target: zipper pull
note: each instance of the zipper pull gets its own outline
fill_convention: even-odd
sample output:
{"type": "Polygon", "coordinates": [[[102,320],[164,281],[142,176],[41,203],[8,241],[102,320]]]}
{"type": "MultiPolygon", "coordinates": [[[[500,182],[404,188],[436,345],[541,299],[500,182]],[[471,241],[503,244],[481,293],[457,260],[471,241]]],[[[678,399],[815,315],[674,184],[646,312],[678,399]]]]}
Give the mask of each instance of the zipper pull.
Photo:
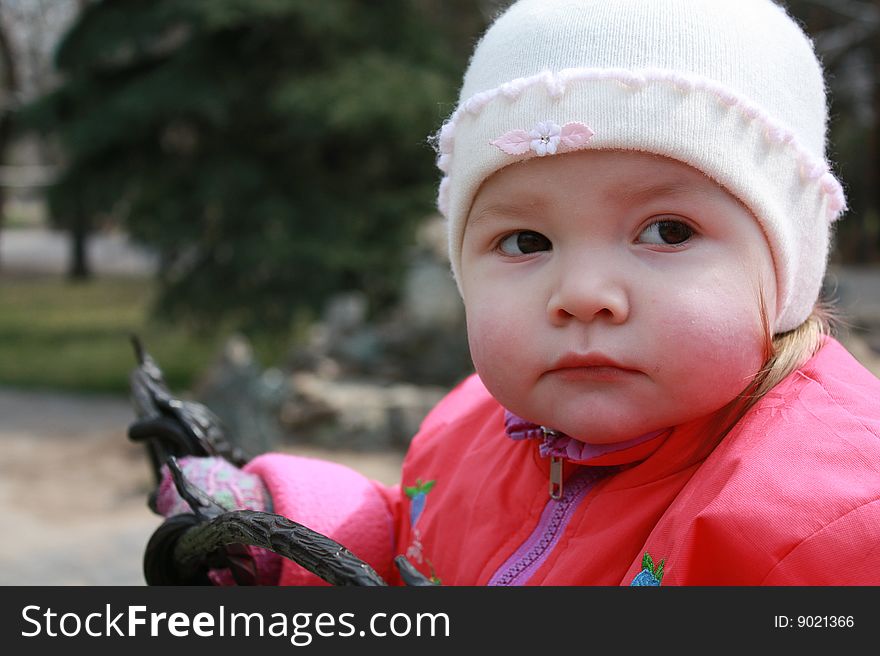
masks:
{"type": "Polygon", "coordinates": [[[562,497],[563,491],[563,459],[558,456],[551,456],[550,465],[550,473],[549,492],[551,499],[558,500],[562,497]]]}
{"type": "MultiPolygon", "coordinates": [[[[563,458],[558,456],[551,456],[550,463],[550,469],[549,494],[552,499],[558,500],[562,497],[563,491],[563,458]]],[[[540,426],[546,441],[547,437],[559,435],[557,432],[544,426],[540,426]]]]}

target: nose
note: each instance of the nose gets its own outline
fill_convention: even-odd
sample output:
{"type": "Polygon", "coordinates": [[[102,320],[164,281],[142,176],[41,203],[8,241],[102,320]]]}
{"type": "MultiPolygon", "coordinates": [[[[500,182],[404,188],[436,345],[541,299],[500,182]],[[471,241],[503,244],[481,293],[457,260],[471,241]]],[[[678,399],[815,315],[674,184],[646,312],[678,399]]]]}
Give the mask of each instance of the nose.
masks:
{"type": "Polygon", "coordinates": [[[583,254],[570,264],[561,261],[547,305],[548,317],[553,325],[563,325],[573,320],[588,323],[600,319],[613,324],[624,323],[629,317],[631,300],[626,278],[619,265],[607,259],[601,261],[593,254],[583,254]]]}

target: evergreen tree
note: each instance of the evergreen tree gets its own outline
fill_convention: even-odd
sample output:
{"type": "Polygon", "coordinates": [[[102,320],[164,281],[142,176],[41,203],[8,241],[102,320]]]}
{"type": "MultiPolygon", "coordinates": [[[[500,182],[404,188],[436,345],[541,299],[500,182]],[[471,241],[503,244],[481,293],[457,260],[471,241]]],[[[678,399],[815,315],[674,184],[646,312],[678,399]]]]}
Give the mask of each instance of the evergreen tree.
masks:
{"type": "Polygon", "coordinates": [[[28,124],[58,134],[69,160],[64,174],[49,193],[53,216],[93,222],[112,216],[136,239],[156,248],[162,260],[160,308],[168,315],[207,327],[222,320],[243,328],[285,329],[298,309],[318,309],[329,294],[342,289],[363,289],[376,309],[394,299],[414,225],[432,211],[437,176],[426,136],[437,129],[454,102],[465,55],[438,26],[439,2],[336,0],[104,0],[89,4],[59,47],[56,61],[65,78],[62,86],[27,110],[28,124]]]}

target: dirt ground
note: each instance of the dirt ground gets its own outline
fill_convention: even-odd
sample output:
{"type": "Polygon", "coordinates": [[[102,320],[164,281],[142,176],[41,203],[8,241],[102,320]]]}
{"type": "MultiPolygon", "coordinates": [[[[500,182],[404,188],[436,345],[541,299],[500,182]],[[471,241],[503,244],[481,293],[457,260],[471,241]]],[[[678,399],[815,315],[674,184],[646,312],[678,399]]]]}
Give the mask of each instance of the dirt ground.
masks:
{"type": "MultiPolygon", "coordinates": [[[[23,392],[0,389],[0,576],[0,585],[145,585],[140,564],[146,542],[162,520],[146,507],[146,498],[153,482],[143,447],[128,442],[124,431],[134,416],[126,399],[23,392]]],[[[398,453],[363,453],[323,451],[307,448],[284,447],[284,451],[333,460],[347,464],[373,478],[388,483],[397,483],[402,456],[398,453]]]]}

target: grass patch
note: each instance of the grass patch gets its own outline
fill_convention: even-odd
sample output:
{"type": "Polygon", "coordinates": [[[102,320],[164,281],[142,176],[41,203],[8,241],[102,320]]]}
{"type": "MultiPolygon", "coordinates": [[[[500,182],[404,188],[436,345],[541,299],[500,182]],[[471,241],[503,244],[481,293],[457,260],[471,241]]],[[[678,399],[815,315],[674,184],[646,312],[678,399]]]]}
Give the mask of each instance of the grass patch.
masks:
{"type": "Polygon", "coordinates": [[[218,352],[220,337],[196,337],[180,327],[160,324],[149,319],[149,308],[155,293],[155,282],[146,279],[101,277],[85,283],[71,283],[59,277],[17,277],[3,276],[0,280],[0,385],[28,388],[48,388],[74,391],[128,394],[128,375],[135,364],[129,335],[137,333],[161,367],[172,390],[178,393],[188,391],[218,352]]]}

